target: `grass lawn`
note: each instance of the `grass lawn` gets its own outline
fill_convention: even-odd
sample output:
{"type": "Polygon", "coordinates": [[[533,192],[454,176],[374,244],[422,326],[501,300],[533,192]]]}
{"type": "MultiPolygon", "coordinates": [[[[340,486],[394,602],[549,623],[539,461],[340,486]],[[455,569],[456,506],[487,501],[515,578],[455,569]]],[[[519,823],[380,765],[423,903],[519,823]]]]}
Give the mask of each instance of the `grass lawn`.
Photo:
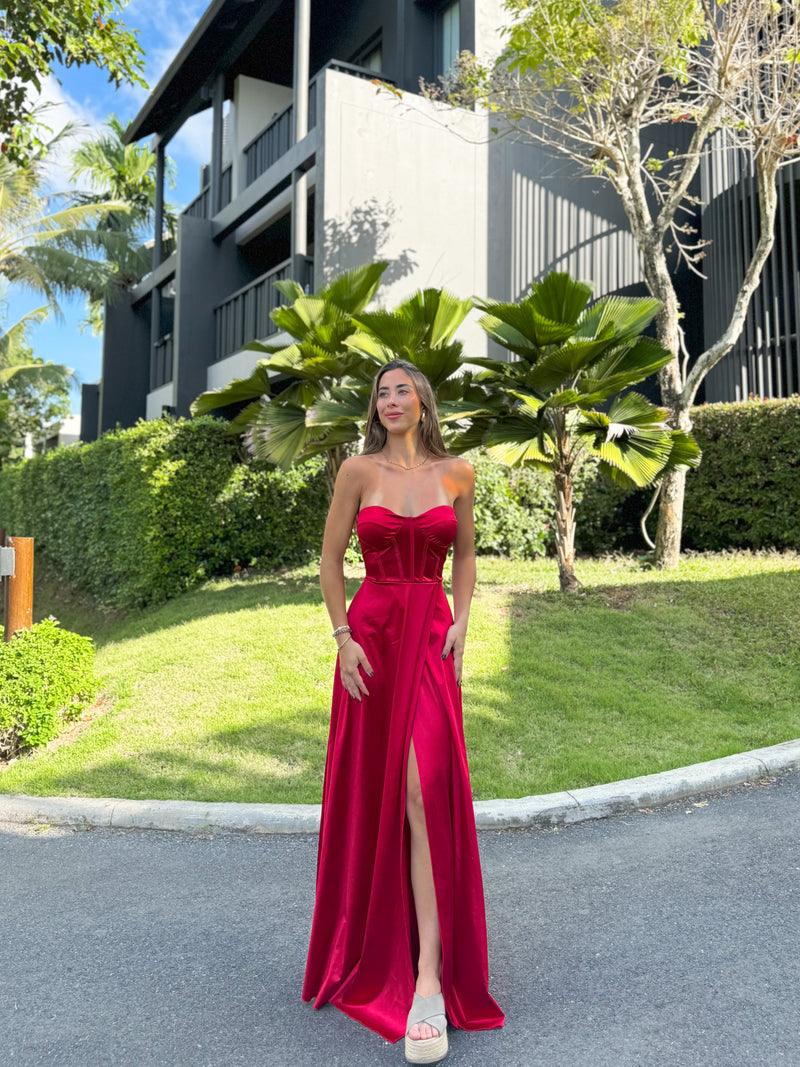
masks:
{"type": "MultiPolygon", "coordinates": [[[[585,589],[574,598],[558,593],[556,563],[481,559],[464,672],[465,727],[475,798],[512,797],[579,787],[675,767],[800,737],[800,554],[735,554],[688,556],[674,573],[653,572],[631,557],[581,562],[577,571],[585,589]]],[[[104,616],[46,574],[38,583],[35,615],[55,614],[65,627],[91,634],[98,645],[97,665],[110,708],[69,742],[24,757],[0,771],[0,792],[228,801],[313,802],[320,801],[335,647],[313,569],[212,582],[166,605],[120,616],[104,616]]],[[[351,596],[359,583],[355,571],[348,588],[351,596]]]]}

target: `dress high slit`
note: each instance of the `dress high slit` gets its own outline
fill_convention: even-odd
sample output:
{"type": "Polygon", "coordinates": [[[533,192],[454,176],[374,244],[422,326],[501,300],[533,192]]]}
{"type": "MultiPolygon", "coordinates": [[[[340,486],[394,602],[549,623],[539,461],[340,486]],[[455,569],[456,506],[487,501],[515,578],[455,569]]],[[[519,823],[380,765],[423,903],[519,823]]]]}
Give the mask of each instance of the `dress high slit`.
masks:
{"type": "Polygon", "coordinates": [[[401,516],[379,505],[361,508],[357,524],[367,575],[350,606],[347,620],[375,673],[364,680],[370,693],[359,702],[348,695],[336,670],[322,804],[315,907],[302,997],[319,1008],[328,1002],[392,1042],[402,1038],[415,987],[418,943],[410,879],[409,834],[405,811],[409,749],[413,737],[430,851],[442,946],[442,989],[450,1023],[471,1031],[501,1026],[504,1016],[488,991],[488,965],[483,891],[463,731],[460,688],[456,684],[452,656],[442,661],[441,652],[452,617],[442,585],[442,567],[458,526],[453,508],[441,505],[416,516],[401,516]]]}

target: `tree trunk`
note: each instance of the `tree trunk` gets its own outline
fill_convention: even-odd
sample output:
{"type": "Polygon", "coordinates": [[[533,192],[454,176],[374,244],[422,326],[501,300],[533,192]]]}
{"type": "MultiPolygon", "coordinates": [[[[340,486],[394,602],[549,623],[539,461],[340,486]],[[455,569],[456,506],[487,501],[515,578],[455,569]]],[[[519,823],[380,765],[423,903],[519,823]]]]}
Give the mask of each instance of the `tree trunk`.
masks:
{"type": "Polygon", "coordinates": [[[574,549],[576,524],[572,500],[573,490],[571,477],[555,473],[555,494],[556,548],[561,592],[576,593],[579,585],[574,568],[574,549]]]}
{"type": "MultiPolygon", "coordinates": [[[[663,477],[659,499],[658,520],[654,555],[654,564],[661,569],[671,569],[679,564],[680,558],[686,479],[687,470],[671,471],[663,477]]],[[[667,404],[675,427],[687,433],[691,431],[692,425],[689,411],[681,407],[679,399],[672,395],[667,395],[667,404]]]]}
{"type": "Polygon", "coordinates": [[[686,470],[678,470],[665,476],[661,486],[654,561],[659,568],[668,569],[678,565],[680,558],[681,540],[686,474],[686,470]]]}
{"type": "Polygon", "coordinates": [[[336,478],[339,470],[342,464],[347,457],[347,451],[342,445],[329,449],[325,454],[325,472],[326,486],[328,494],[328,503],[332,501],[336,478]]]}

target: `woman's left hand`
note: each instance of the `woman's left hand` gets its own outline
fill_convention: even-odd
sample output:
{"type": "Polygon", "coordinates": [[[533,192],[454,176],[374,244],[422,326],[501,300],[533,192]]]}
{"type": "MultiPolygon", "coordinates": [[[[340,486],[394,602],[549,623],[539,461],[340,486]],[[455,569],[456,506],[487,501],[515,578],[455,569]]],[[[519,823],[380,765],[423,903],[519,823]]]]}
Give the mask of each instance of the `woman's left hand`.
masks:
{"type": "Polygon", "coordinates": [[[448,630],[442,652],[442,658],[444,661],[452,651],[455,676],[457,684],[461,687],[462,681],[463,657],[465,642],[465,634],[461,628],[455,622],[448,630]]]}

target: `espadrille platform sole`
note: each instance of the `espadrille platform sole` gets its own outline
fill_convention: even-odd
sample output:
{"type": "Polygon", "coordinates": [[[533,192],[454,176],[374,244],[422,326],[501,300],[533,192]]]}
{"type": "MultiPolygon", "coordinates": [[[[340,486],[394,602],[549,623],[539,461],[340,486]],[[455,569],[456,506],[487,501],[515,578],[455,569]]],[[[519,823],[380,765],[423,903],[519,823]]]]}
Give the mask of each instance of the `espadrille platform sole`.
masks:
{"type": "Polygon", "coordinates": [[[405,1055],[407,1062],[417,1064],[430,1064],[438,1062],[446,1056],[448,1048],[447,1024],[443,997],[441,993],[424,998],[415,993],[408,1017],[405,1041],[405,1055]],[[439,1035],[430,1039],[413,1040],[407,1035],[414,1025],[424,1023],[437,1030],[439,1035]]]}

